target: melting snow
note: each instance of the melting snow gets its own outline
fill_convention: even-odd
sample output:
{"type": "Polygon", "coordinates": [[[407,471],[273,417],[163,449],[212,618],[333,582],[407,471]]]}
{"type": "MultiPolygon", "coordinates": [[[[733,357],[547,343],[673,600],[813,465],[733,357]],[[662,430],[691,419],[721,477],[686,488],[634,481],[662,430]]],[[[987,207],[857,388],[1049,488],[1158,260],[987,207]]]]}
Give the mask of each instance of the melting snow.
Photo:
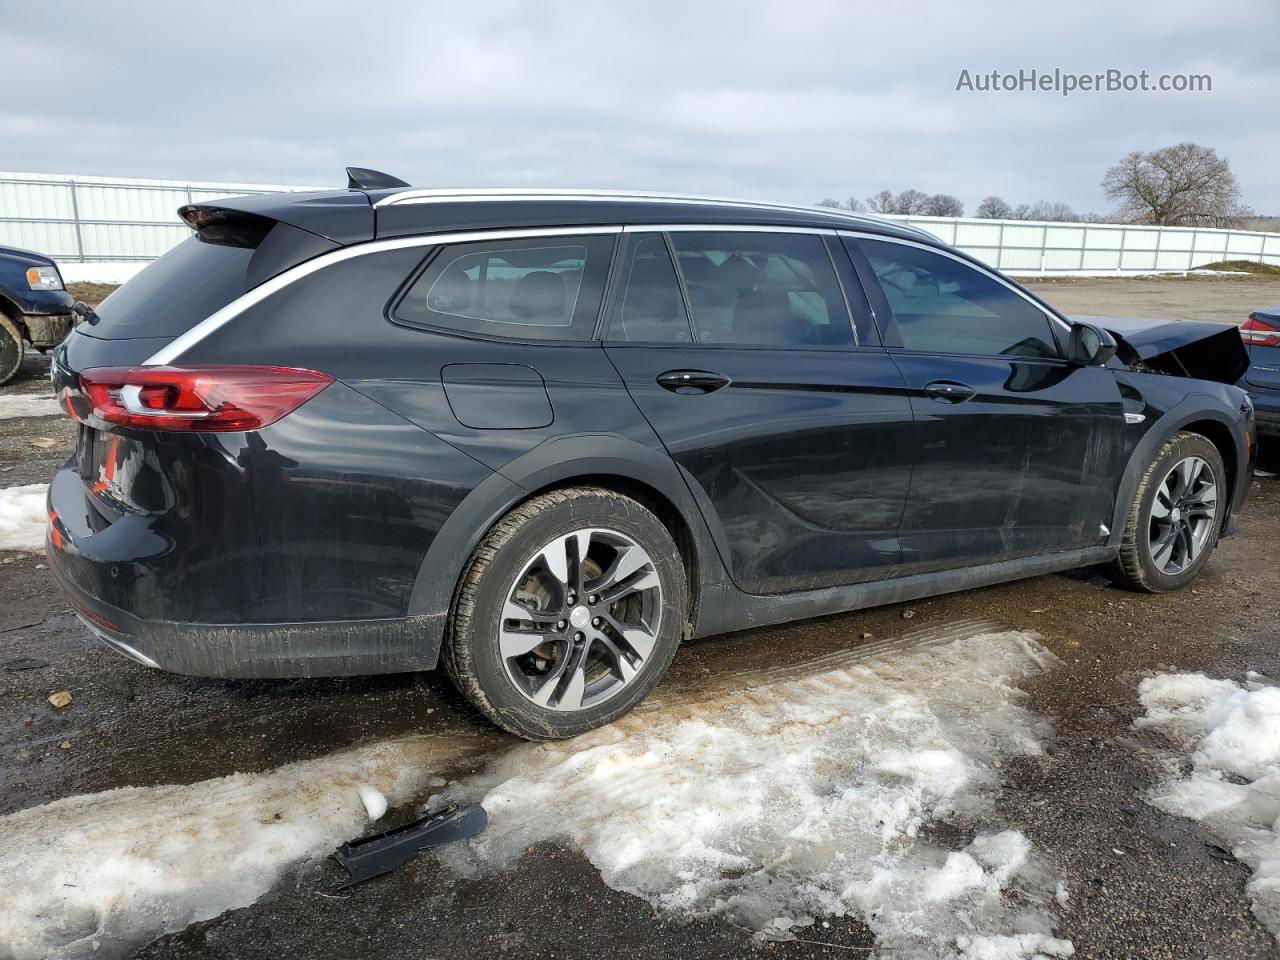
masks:
{"type": "Polygon", "coordinates": [[[392,741],[286,766],[264,774],[239,775],[188,785],[122,789],[68,798],[0,818],[0,875],[5,881],[0,902],[0,956],[8,960],[118,956],[163,934],[258,900],[291,864],[324,856],[365,829],[368,816],[358,788],[372,785],[394,803],[409,802],[425,785],[432,771],[458,757],[469,745],[466,740],[419,737],[392,741]]]}
{"type": "Polygon", "coordinates": [[[438,851],[447,866],[476,875],[509,865],[531,844],[546,839],[574,843],[598,867],[605,882],[677,915],[718,915],[767,937],[786,937],[824,917],[850,915],[868,923],[887,955],[998,960],[1073,955],[1072,943],[1052,936],[1054,911],[1066,895],[1023,835],[996,822],[997,759],[1039,753],[1046,730],[1013,683],[1051,667],[1055,661],[1029,634],[1009,632],[944,637],[906,650],[882,647],[825,658],[804,669],[726,678],[721,690],[651,702],[612,726],[566,742],[518,745],[495,757],[484,771],[449,785],[437,775],[479,748],[477,736],[397,739],[256,775],[237,775],[187,786],[129,788],[62,800],[0,819],[0,876],[8,878],[0,905],[0,958],[114,956],[161,934],[257,901],[294,863],[317,859],[366,829],[381,800],[399,805],[434,789],[433,806],[454,798],[483,798],[491,825],[477,840],[438,851]],[[950,817],[972,839],[953,850],[929,839],[929,826],[950,817]]]}
{"type": "Polygon", "coordinates": [[[0,419],[53,416],[65,413],[55,396],[40,396],[9,394],[0,396],[0,419]]]}
{"type": "Polygon", "coordinates": [[[1199,821],[1208,831],[1232,849],[1233,855],[1254,870],[1248,887],[1256,916],[1280,939],[1280,689],[1252,674],[1245,683],[1214,679],[1197,673],[1160,675],[1145,680],[1139,685],[1139,698],[1147,713],[1136,726],[1155,730],[1170,739],[1191,762],[1191,771],[1184,776],[1172,762],[1168,779],[1150,793],[1151,802],[1162,810],[1199,821]]]}
{"type": "Polygon", "coordinates": [[[388,808],[387,798],[376,788],[366,784],[361,784],[358,788],[358,794],[365,808],[370,820],[375,821],[381,818],[388,808]]]}
{"type": "Polygon", "coordinates": [[[46,518],[46,484],[31,484],[0,489],[0,550],[16,550],[39,552],[44,550],[46,518]]]}
{"type": "Polygon", "coordinates": [[[992,764],[997,758],[1040,753],[1044,728],[1012,683],[1050,667],[1054,659],[1028,633],[1006,632],[974,636],[911,652],[901,652],[698,702],[641,709],[611,726],[568,741],[525,745],[511,750],[477,778],[455,785],[433,801],[483,796],[491,826],[474,843],[440,853],[453,867],[469,874],[507,865],[538,840],[567,840],[585,852],[609,886],[644,898],[659,908],[680,914],[721,915],[766,937],[786,936],[822,916],[851,915],[869,924],[882,947],[904,955],[991,958],[1073,955],[1072,944],[1052,936],[1052,911],[1059,888],[1019,832],[989,827],[960,850],[944,850],[921,834],[928,824],[952,815],[990,823],[997,783],[992,764]]]}

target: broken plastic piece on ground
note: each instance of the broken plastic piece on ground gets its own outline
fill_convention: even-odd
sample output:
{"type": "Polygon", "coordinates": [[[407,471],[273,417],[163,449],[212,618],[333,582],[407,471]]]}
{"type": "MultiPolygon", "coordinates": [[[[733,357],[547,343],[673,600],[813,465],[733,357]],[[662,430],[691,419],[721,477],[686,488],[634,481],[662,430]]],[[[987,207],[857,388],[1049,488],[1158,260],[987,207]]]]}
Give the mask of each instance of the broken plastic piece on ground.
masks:
{"type": "Polygon", "coordinates": [[[487,813],[478,803],[459,808],[454,806],[393,830],[344,844],[333,856],[347,873],[348,879],[333,889],[343,889],[387,873],[411,859],[419,850],[467,839],[483,831],[488,823],[487,813]]]}
{"type": "Polygon", "coordinates": [[[11,672],[15,672],[34,669],[40,669],[49,666],[49,661],[37,658],[21,657],[4,662],[4,670],[11,672]]]}

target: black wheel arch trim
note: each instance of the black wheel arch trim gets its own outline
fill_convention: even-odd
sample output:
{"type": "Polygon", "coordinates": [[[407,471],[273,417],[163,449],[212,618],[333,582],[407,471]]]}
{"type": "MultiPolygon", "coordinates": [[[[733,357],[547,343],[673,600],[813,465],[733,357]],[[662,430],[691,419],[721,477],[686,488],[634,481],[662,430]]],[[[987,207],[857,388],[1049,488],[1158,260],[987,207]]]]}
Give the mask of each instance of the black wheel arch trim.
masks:
{"type": "MultiPolygon", "coordinates": [[[[493,524],[519,503],[544,490],[580,482],[615,480],[649,487],[667,500],[679,515],[691,537],[696,566],[693,581],[702,589],[729,579],[720,553],[725,541],[709,505],[698,504],[683,476],[666,453],[614,434],[578,434],[549,439],[496,471],[465,497],[441,527],[423,559],[410,596],[408,616],[429,618],[430,630],[423,638],[424,652],[433,663],[437,660],[453,595],[471,555],[493,524]]],[[[689,599],[697,611],[696,590],[689,599]]]]}
{"type": "Polygon", "coordinates": [[[1206,394],[1190,394],[1178,402],[1153,423],[1134,447],[1118,486],[1107,545],[1116,547],[1120,545],[1124,527],[1140,478],[1160,447],[1186,426],[1197,422],[1212,421],[1221,425],[1229,432],[1234,445],[1233,456],[1229,458],[1225,450],[1223,458],[1232,477],[1231,495],[1228,499],[1222,523],[1223,535],[1230,532],[1228,525],[1247,494],[1251,474],[1249,444],[1238,411],[1221,398],[1206,394]]]}

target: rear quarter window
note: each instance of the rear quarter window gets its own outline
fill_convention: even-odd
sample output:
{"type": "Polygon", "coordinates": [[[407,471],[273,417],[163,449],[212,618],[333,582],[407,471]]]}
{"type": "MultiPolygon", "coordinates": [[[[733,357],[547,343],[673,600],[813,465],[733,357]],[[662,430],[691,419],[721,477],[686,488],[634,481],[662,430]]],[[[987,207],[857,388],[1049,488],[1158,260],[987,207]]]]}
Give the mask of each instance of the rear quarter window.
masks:
{"type": "Polygon", "coordinates": [[[245,293],[249,264],[255,252],[252,248],[210,244],[191,237],[149,265],[107,298],[96,310],[99,320],[85,331],[94,337],[112,339],[178,336],[245,293]]]}
{"type": "Polygon", "coordinates": [[[539,237],[448,245],[436,252],[393,309],[392,317],[400,323],[463,333],[521,339],[552,340],[587,340],[593,337],[603,289],[614,244],[613,235],[568,235],[560,237],[539,237]]]}

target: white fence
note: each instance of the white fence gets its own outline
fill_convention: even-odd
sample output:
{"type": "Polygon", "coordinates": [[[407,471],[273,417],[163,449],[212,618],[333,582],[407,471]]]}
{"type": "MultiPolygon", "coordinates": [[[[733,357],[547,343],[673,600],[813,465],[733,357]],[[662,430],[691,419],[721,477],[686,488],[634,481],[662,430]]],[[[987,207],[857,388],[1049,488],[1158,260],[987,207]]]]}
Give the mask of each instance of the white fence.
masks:
{"type": "Polygon", "coordinates": [[[1010,274],[1131,275],[1190,270],[1206,264],[1226,260],[1246,260],[1280,266],[1280,234],[1203,228],[949,218],[896,215],[895,219],[923,228],[948,243],[1010,274]]]}
{"type": "Polygon", "coordinates": [[[35,250],[55,258],[68,281],[79,279],[122,281],[190,235],[190,230],[176,217],[176,210],[184,204],[246,194],[315,189],[297,186],[128,179],[106,177],[0,172],[0,244],[35,250]]]}
{"type": "MultiPolygon", "coordinates": [[[[177,219],[175,210],[183,204],[243,194],[314,189],[295,186],[154,180],[0,172],[0,244],[36,250],[55,257],[67,279],[123,280],[190,234],[177,219]]],[[[1010,274],[1122,275],[1187,270],[1219,260],[1245,260],[1280,265],[1280,234],[1210,229],[903,216],[894,218],[917,226],[1010,274]]]]}

